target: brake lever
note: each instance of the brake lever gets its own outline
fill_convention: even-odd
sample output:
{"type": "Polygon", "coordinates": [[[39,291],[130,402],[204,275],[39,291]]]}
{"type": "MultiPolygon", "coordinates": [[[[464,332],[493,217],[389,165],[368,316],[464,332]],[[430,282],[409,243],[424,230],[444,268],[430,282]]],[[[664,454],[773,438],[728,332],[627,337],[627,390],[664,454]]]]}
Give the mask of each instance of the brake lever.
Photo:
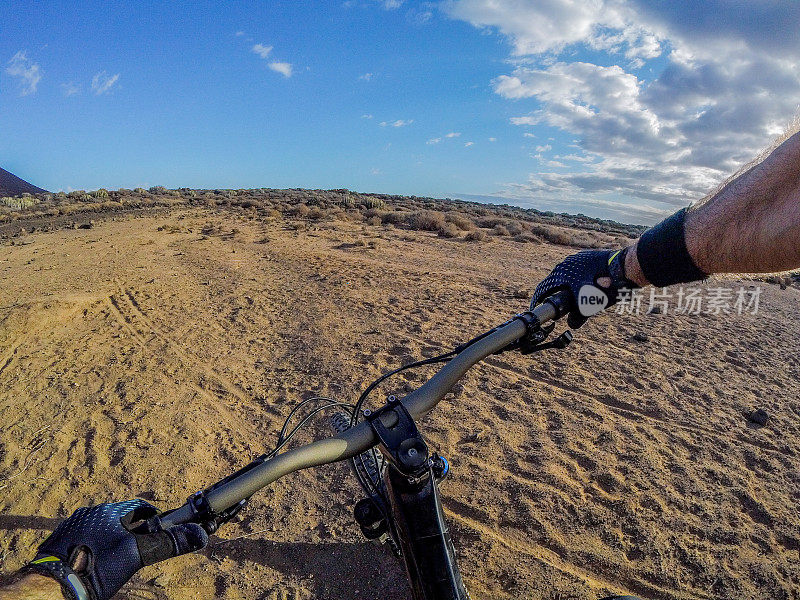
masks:
{"type": "Polygon", "coordinates": [[[566,330],[554,340],[550,342],[537,344],[529,347],[522,345],[520,347],[520,352],[525,355],[549,349],[565,349],[573,340],[574,336],[570,330],[566,330]]]}
{"type": "Polygon", "coordinates": [[[571,331],[567,330],[554,340],[547,343],[543,343],[553,331],[555,327],[555,322],[549,324],[545,326],[541,326],[538,320],[529,311],[516,316],[511,320],[518,319],[524,322],[527,328],[527,332],[525,336],[494,353],[499,354],[512,350],[519,350],[523,355],[527,355],[537,352],[549,349],[565,349],[573,340],[573,335],[571,331]]]}
{"type": "Polygon", "coordinates": [[[249,498],[244,499],[230,507],[219,513],[216,513],[212,510],[204,491],[198,491],[190,497],[187,502],[191,508],[193,513],[191,521],[200,524],[206,532],[210,535],[214,533],[223,525],[231,521],[235,518],[248,502],[249,498]]]}

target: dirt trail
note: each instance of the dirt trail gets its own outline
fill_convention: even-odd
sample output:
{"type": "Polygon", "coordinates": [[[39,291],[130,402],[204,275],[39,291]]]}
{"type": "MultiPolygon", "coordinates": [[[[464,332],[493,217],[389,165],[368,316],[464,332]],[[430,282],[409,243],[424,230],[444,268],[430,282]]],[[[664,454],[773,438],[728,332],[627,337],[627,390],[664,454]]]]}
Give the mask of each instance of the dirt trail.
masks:
{"type": "MultiPolygon", "coordinates": [[[[279,426],[297,400],[320,393],[349,401],[377,375],[404,362],[447,349],[526,307],[522,295],[569,249],[501,240],[474,244],[377,226],[332,221],[301,230],[282,220],[265,222],[207,209],[183,209],[167,214],[105,222],[92,229],[30,234],[0,248],[0,560],[3,570],[19,567],[56,523],[80,505],[137,496],[167,508],[272,446],[279,426]]],[[[452,461],[453,475],[442,488],[468,585],[477,599],[596,598],[607,592],[632,592],[647,598],[798,598],[800,472],[798,290],[765,286],[759,316],[601,316],[580,329],[570,350],[539,359],[506,354],[491,358],[458,385],[452,398],[423,422],[430,443],[452,461]],[[760,406],[773,416],[767,428],[747,424],[742,412],[760,406]],[[631,341],[636,332],[647,333],[649,342],[631,341]]],[[[362,540],[349,515],[358,491],[341,465],[291,475],[255,497],[240,522],[220,532],[206,552],[145,569],[119,597],[131,599],[399,599],[407,597],[403,573],[388,553],[362,540]]],[[[405,393],[424,380],[424,372],[405,374],[383,391],[405,393]]],[[[323,423],[303,439],[326,433],[323,423]]]]}

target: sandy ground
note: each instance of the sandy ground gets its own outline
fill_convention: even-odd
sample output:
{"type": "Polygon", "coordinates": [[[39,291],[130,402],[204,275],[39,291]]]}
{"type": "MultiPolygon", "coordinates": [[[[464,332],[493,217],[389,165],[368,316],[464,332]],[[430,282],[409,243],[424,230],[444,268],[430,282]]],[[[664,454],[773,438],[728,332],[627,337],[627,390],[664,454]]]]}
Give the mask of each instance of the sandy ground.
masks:
{"type": "MultiPolygon", "coordinates": [[[[450,348],[526,307],[523,297],[568,248],[501,241],[474,243],[351,223],[322,223],[297,232],[283,221],[263,222],[223,212],[195,209],[101,223],[94,229],[31,234],[0,246],[0,558],[3,571],[19,567],[59,520],[81,505],[138,496],[166,509],[272,446],[279,426],[297,400],[319,393],[349,401],[383,370],[450,348]]],[[[476,367],[421,427],[432,445],[451,460],[454,475],[441,488],[466,581],[475,599],[593,598],[623,590],[647,598],[800,598],[799,467],[800,291],[765,285],[759,316],[602,315],[580,330],[568,351],[533,357],[505,354],[476,367]],[[747,423],[742,412],[760,406],[772,415],[766,428],[747,423]],[[647,333],[649,342],[632,341],[636,332],[647,333]]],[[[349,512],[360,492],[343,464],[288,476],[254,498],[240,521],[223,529],[207,551],[144,569],[118,597],[130,599],[238,598],[273,600],[408,598],[402,571],[389,552],[362,540],[349,512]]],[[[425,371],[401,377],[384,391],[404,393],[422,382],[425,371]]],[[[323,422],[303,440],[327,432],[323,422]]]]}

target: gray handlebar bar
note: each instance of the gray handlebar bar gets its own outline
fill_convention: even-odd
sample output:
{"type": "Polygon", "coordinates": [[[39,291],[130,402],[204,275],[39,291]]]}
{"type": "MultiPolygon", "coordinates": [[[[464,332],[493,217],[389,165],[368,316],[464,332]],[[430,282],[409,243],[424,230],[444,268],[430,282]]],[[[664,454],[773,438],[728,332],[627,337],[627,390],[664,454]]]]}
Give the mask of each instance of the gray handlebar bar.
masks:
{"type": "MultiPolygon", "coordinates": [[[[295,471],[349,459],[369,449],[378,442],[368,422],[362,423],[332,438],[317,441],[280,454],[258,465],[227,482],[206,492],[206,498],[213,513],[220,513],[233,506],[280,478],[295,471]]],[[[428,381],[419,388],[401,400],[413,418],[419,418],[431,411],[470,367],[483,359],[523,337],[527,331],[526,324],[519,319],[515,319],[467,347],[452,359],[428,381]]],[[[565,303],[562,298],[561,302],[545,302],[536,307],[532,311],[542,325],[563,316],[565,303]]],[[[191,521],[194,515],[193,507],[188,503],[162,517],[162,524],[165,528],[177,524],[191,521]]]]}

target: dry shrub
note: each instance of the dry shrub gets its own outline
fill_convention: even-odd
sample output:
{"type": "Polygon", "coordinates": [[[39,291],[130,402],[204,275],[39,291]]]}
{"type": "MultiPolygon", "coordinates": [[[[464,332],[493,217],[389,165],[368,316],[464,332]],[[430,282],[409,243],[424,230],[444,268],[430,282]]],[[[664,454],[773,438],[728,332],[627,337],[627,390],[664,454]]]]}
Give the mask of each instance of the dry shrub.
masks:
{"type": "MultiPolygon", "coordinates": [[[[426,231],[439,231],[444,228],[446,223],[444,215],[441,212],[424,210],[412,213],[408,220],[408,224],[411,229],[426,231]]],[[[457,228],[453,224],[453,228],[457,228]]]]}
{"type": "Polygon", "coordinates": [[[301,218],[306,218],[310,212],[310,208],[305,204],[299,204],[290,211],[295,216],[301,218]]]}
{"type": "Polygon", "coordinates": [[[457,213],[449,212],[445,217],[446,221],[455,225],[463,231],[473,231],[476,227],[475,223],[469,218],[457,213]]]}
{"type": "Polygon", "coordinates": [[[470,241],[482,242],[487,240],[489,236],[485,231],[478,229],[479,230],[474,230],[470,232],[465,236],[465,240],[470,241]]]}
{"type": "Polygon", "coordinates": [[[443,223],[438,230],[438,236],[445,238],[455,238],[460,237],[462,230],[453,223],[443,223]]]}
{"type": "Polygon", "coordinates": [[[516,236],[520,235],[526,231],[526,229],[521,222],[515,220],[507,222],[506,227],[508,231],[510,236],[516,236]]]}
{"type": "Polygon", "coordinates": [[[522,243],[541,243],[542,239],[535,235],[528,233],[522,233],[513,237],[514,241],[522,243]]]}
{"type": "Polygon", "coordinates": [[[368,218],[367,217],[366,223],[369,225],[373,226],[377,226],[382,224],[382,220],[380,216],[375,215],[368,218]]]}
{"type": "Polygon", "coordinates": [[[396,225],[405,222],[408,217],[408,212],[396,211],[398,212],[390,212],[382,213],[381,216],[382,222],[385,224],[389,224],[396,225]]]}
{"type": "Polygon", "coordinates": [[[265,216],[270,219],[274,219],[276,220],[282,218],[282,214],[280,211],[273,208],[270,208],[265,211],[265,216]]]}
{"type": "Polygon", "coordinates": [[[371,219],[371,218],[376,216],[380,217],[381,213],[382,212],[377,209],[373,208],[371,208],[364,211],[363,212],[364,215],[366,219],[371,219]]]}
{"type": "Polygon", "coordinates": [[[262,208],[262,204],[257,200],[251,198],[243,200],[240,204],[240,206],[245,209],[252,208],[262,208]]]}
{"type": "Polygon", "coordinates": [[[531,233],[551,243],[559,245],[575,245],[573,242],[573,236],[563,230],[554,228],[541,224],[535,223],[530,226],[531,233]]]}
{"type": "Polygon", "coordinates": [[[320,220],[326,216],[326,211],[317,206],[313,206],[308,212],[307,217],[313,220],[320,220]]]}
{"type": "Polygon", "coordinates": [[[485,216],[479,217],[475,220],[476,225],[481,228],[486,228],[490,229],[495,228],[499,225],[505,225],[505,219],[495,216],[485,216]]]}
{"type": "Polygon", "coordinates": [[[496,224],[493,229],[493,235],[500,236],[509,236],[510,233],[507,227],[501,224],[496,224]]]}

